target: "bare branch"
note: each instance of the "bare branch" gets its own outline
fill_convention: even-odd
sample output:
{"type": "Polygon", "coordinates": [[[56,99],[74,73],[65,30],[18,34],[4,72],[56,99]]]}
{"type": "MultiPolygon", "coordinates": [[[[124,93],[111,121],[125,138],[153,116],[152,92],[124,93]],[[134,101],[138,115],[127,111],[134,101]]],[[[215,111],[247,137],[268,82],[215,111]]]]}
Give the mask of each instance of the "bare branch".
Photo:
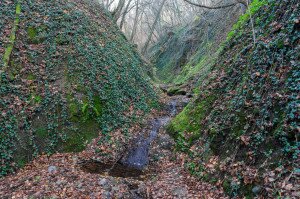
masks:
{"type": "Polygon", "coordinates": [[[237,2],[225,5],[217,6],[208,6],[199,4],[192,2],[189,0],[182,0],[192,5],[203,8],[210,9],[221,9],[231,7],[237,5],[238,3],[242,3],[238,1],[237,2]]]}

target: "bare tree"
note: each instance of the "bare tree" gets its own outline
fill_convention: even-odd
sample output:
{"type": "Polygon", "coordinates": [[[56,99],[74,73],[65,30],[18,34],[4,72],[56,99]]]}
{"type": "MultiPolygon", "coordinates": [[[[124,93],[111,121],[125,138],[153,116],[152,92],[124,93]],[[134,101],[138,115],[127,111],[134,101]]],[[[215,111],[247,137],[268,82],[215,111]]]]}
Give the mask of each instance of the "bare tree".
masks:
{"type": "Polygon", "coordinates": [[[123,8],[125,4],[125,0],[120,0],[117,6],[113,12],[112,13],[113,16],[116,22],[120,17],[123,9],[123,8]]]}
{"type": "Polygon", "coordinates": [[[203,5],[215,8],[220,7],[224,7],[223,5],[230,6],[227,4],[238,4],[235,2],[246,1],[248,0],[175,0],[106,0],[98,0],[103,5],[113,14],[116,21],[129,40],[137,44],[142,53],[145,53],[152,43],[158,41],[163,36],[172,31],[176,28],[188,25],[201,18],[206,9],[187,3],[187,1],[192,2],[200,2],[199,5],[203,5]]]}
{"type": "Polygon", "coordinates": [[[140,0],[136,0],[136,8],[133,27],[130,38],[131,43],[132,42],[136,33],[137,29],[139,14],[139,4],[140,0]]]}
{"type": "Polygon", "coordinates": [[[128,0],[127,4],[123,12],[122,17],[120,24],[120,29],[122,30],[125,20],[125,18],[129,11],[130,11],[129,7],[132,1],[133,0],[128,0]]]}
{"type": "Polygon", "coordinates": [[[115,1],[116,0],[99,0],[99,3],[105,8],[109,10],[110,10],[112,5],[115,1]]]}
{"type": "Polygon", "coordinates": [[[151,29],[150,27],[150,32],[147,39],[145,44],[142,49],[142,54],[145,54],[147,50],[153,34],[155,27],[156,26],[161,14],[163,8],[166,1],[167,0],[163,0],[161,4],[160,5],[159,9],[155,17],[154,24],[153,22],[151,29]]]}

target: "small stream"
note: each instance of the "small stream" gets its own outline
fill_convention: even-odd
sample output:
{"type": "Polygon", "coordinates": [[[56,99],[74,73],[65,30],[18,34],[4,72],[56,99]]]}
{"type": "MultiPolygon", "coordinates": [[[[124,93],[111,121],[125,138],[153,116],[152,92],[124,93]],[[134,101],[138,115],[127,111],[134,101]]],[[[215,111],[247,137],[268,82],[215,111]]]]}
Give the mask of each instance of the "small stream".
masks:
{"type": "Polygon", "coordinates": [[[177,102],[176,100],[172,100],[168,105],[168,111],[170,115],[171,116],[167,116],[159,118],[154,119],[151,123],[152,128],[149,134],[149,136],[144,139],[141,136],[140,138],[136,145],[128,152],[127,156],[123,157],[120,161],[121,164],[127,167],[136,168],[134,169],[143,170],[149,163],[149,151],[150,145],[155,138],[156,138],[159,131],[161,127],[165,126],[171,119],[171,117],[175,116],[175,115],[177,111],[176,106],[177,102]]]}
{"type": "Polygon", "coordinates": [[[81,169],[87,172],[92,173],[104,174],[115,177],[122,177],[126,178],[128,177],[139,178],[144,174],[144,170],[149,163],[149,149],[152,143],[157,137],[160,128],[166,126],[169,122],[177,113],[177,106],[178,100],[174,99],[167,105],[168,115],[158,118],[156,118],[150,122],[148,135],[146,136],[142,134],[135,140],[133,145],[122,158],[112,165],[105,164],[101,162],[97,161],[88,161],[81,165],[81,169]]]}

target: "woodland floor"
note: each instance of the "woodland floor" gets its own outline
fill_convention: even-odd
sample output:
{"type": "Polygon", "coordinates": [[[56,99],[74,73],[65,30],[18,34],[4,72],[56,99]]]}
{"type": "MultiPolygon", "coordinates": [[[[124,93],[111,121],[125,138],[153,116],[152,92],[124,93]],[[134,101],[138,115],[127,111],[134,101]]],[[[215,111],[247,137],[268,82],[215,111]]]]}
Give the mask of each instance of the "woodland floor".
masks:
{"type": "MultiPolygon", "coordinates": [[[[42,155],[34,160],[16,173],[0,180],[0,194],[1,198],[94,198],[101,198],[105,199],[114,198],[208,198],[227,198],[221,188],[200,181],[189,174],[185,169],[183,163],[187,155],[175,151],[174,147],[175,143],[173,139],[168,135],[162,126],[157,136],[151,145],[149,152],[150,163],[144,174],[138,177],[126,178],[109,176],[105,173],[92,173],[82,170],[79,162],[90,159],[94,159],[96,155],[93,149],[98,148],[96,140],[90,144],[85,151],[78,153],[58,153],[50,156],[42,155]]],[[[171,97],[164,95],[160,99],[166,104],[175,99],[179,102],[184,97],[176,96],[171,97]]],[[[148,120],[169,115],[166,111],[160,112],[153,112],[148,120]]],[[[134,130],[139,131],[139,127],[134,127],[134,130]]]]}

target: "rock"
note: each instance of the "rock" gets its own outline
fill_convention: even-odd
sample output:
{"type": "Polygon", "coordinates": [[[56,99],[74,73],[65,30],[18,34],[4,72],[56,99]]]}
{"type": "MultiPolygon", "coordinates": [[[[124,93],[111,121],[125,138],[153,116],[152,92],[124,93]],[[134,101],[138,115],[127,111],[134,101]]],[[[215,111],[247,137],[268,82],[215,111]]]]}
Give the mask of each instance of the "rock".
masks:
{"type": "Polygon", "coordinates": [[[123,199],[124,198],[124,194],[121,192],[120,192],[116,194],[116,198],[119,199],[123,199]]]}
{"type": "Polygon", "coordinates": [[[184,187],[178,187],[174,189],[173,192],[174,195],[180,197],[178,198],[182,198],[185,197],[188,193],[187,189],[184,187]]]}
{"type": "Polygon", "coordinates": [[[43,194],[41,191],[39,191],[33,194],[34,199],[35,198],[41,198],[43,194]]]}
{"type": "Polygon", "coordinates": [[[55,166],[49,166],[48,168],[48,172],[51,174],[53,174],[57,172],[57,167],[55,166]]]}
{"type": "Polygon", "coordinates": [[[190,100],[189,98],[182,98],[182,99],[179,103],[178,101],[178,106],[183,107],[187,106],[190,100]]]}
{"type": "Polygon", "coordinates": [[[137,193],[140,195],[146,195],[147,193],[147,186],[144,184],[139,184],[138,187],[137,193]]]}
{"type": "Polygon", "coordinates": [[[108,184],[108,180],[104,178],[103,178],[99,180],[98,183],[100,186],[104,186],[108,184]]]}
{"type": "Polygon", "coordinates": [[[163,85],[158,86],[160,87],[160,88],[163,92],[167,92],[168,88],[168,86],[163,84],[163,85]]]}
{"type": "Polygon", "coordinates": [[[173,146],[173,144],[171,138],[168,136],[163,135],[165,136],[160,136],[158,140],[158,144],[160,145],[160,148],[168,150],[171,150],[173,146]]]}
{"type": "Polygon", "coordinates": [[[58,180],[56,183],[56,185],[60,186],[61,185],[65,182],[61,180],[58,180]]]}
{"type": "Polygon", "coordinates": [[[186,95],[187,92],[184,90],[180,88],[176,87],[171,87],[173,88],[168,89],[167,94],[168,96],[181,95],[186,95]]]}
{"type": "Polygon", "coordinates": [[[118,186],[114,186],[113,188],[112,186],[112,191],[118,192],[120,189],[118,186]]]}
{"type": "Polygon", "coordinates": [[[292,196],[299,198],[300,198],[300,191],[296,192],[294,192],[293,191],[292,196]]]}
{"type": "Polygon", "coordinates": [[[78,189],[81,189],[83,185],[82,183],[79,183],[77,186],[78,189]]]}
{"type": "Polygon", "coordinates": [[[259,194],[259,193],[261,190],[261,186],[255,186],[252,188],[252,192],[255,194],[259,194]]]}
{"type": "Polygon", "coordinates": [[[112,194],[110,192],[106,191],[102,194],[102,198],[105,199],[111,199],[112,198],[112,194]]]}
{"type": "Polygon", "coordinates": [[[230,186],[233,187],[237,187],[241,184],[240,183],[239,181],[233,181],[235,180],[231,181],[230,186]]]}

